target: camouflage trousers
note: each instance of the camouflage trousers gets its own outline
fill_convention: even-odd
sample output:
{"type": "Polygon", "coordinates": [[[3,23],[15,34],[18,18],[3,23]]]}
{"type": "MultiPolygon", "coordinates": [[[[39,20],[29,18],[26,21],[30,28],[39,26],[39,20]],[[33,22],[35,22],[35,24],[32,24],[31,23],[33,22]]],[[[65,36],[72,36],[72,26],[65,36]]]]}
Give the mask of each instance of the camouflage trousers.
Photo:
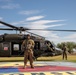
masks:
{"type": "Polygon", "coordinates": [[[33,53],[32,49],[30,50],[26,50],[24,53],[24,68],[26,66],[28,59],[30,62],[30,66],[33,67],[34,67],[33,64],[33,53]]]}
{"type": "Polygon", "coordinates": [[[66,59],[67,61],[67,53],[65,52],[63,52],[63,60],[66,59]]]}

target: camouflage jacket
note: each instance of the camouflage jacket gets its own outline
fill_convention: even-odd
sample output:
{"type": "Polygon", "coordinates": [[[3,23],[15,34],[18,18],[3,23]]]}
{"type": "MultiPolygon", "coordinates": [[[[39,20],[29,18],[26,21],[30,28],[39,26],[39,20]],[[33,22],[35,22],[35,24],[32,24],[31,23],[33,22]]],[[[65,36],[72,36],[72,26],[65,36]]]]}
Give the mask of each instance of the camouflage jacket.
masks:
{"type": "Polygon", "coordinates": [[[26,50],[33,49],[35,44],[33,40],[31,39],[27,40],[27,39],[23,41],[22,46],[24,50],[26,50]]]}

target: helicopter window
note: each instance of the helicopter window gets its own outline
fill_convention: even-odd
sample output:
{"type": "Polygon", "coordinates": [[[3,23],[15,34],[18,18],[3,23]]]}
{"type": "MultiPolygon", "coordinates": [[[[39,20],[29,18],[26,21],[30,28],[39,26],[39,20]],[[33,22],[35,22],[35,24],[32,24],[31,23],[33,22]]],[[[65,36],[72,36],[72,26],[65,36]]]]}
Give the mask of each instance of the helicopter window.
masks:
{"type": "Polygon", "coordinates": [[[37,50],[40,49],[40,42],[35,42],[35,47],[33,48],[37,50]]]}
{"type": "Polygon", "coordinates": [[[13,50],[19,50],[19,44],[14,44],[13,46],[13,50]]]}
{"type": "Polygon", "coordinates": [[[17,42],[12,42],[11,45],[11,54],[14,55],[18,55],[21,51],[21,43],[17,42]]]}

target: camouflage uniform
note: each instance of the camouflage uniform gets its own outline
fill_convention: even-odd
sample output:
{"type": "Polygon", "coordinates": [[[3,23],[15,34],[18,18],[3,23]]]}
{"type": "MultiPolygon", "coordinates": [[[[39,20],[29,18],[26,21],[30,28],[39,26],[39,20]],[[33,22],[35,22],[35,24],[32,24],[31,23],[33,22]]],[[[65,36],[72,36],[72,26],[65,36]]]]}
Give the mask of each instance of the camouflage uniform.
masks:
{"type": "Polygon", "coordinates": [[[67,47],[64,45],[62,49],[63,51],[63,61],[65,57],[66,61],[67,59],[67,47]]]}
{"type": "Polygon", "coordinates": [[[22,46],[24,46],[24,69],[26,65],[28,60],[30,61],[31,68],[34,68],[33,63],[33,49],[35,44],[33,40],[31,39],[27,39],[23,41],[22,46]]]}

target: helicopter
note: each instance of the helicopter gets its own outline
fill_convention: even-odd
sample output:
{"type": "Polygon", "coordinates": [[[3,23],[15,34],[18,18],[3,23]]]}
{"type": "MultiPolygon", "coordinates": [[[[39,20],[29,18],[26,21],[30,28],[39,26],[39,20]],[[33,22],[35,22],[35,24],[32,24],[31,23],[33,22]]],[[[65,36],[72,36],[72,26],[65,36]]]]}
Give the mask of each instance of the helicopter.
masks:
{"type": "Polygon", "coordinates": [[[31,29],[23,27],[18,27],[7,23],[2,21],[0,21],[0,23],[6,26],[11,27],[9,28],[0,28],[0,30],[6,30],[13,31],[13,30],[21,32],[19,34],[15,33],[17,34],[10,34],[6,33],[2,35],[0,35],[0,56],[23,56],[24,52],[22,49],[22,44],[23,40],[27,39],[26,38],[26,34],[22,34],[23,30],[24,31],[30,34],[32,39],[35,41],[34,51],[34,55],[36,59],[37,58],[41,56],[54,56],[62,54],[62,50],[56,47],[53,43],[48,40],[45,39],[45,37],[39,35],[28,31],[31,30],[40,30],[44,31],[42,30],[53,31],[70,31],[75,32],[76,30],[62,30],[58,29],[60,30],[46,29],[31,29]],[[50,46],[49,47],[45,44],[50,44],[50,46]]]}

